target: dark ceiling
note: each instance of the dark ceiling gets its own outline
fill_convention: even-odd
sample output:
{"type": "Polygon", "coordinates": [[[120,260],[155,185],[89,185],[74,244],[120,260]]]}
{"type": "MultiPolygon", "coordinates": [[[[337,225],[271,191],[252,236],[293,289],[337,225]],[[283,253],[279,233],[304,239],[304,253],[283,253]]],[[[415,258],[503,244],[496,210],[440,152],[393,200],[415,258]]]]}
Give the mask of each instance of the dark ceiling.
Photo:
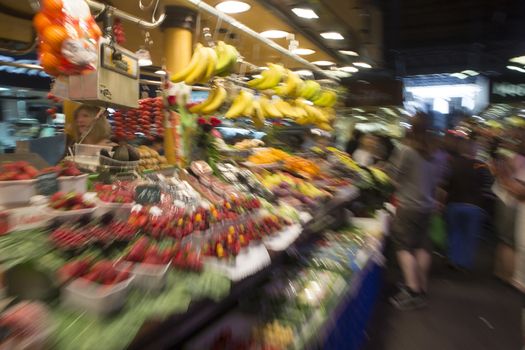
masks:
{"type": "Polygon", "coordinates": [[[384,50],[386,66],[398,75],[411,75],[415,74],[453,72],[468,69],[474,69],[489,74],[504,73],[507,61],[511,57],[525,54],[525,0],[387,0],[383,2],[384,24],[384,50]]]}

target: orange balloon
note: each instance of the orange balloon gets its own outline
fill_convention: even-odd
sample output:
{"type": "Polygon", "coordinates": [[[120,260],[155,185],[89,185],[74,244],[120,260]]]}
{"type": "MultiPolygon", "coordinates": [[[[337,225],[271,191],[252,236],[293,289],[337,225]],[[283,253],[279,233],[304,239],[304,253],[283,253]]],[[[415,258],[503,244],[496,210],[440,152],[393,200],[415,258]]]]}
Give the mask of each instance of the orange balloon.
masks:
{"type": "Polygon", "coordinates": [[[43,0],[41,3],[43,8],[48,14],[53,15],[58,15],[61,13],[63,5],[63,1],[61,0],[43,0]]]}
{"type": "Polygon", "coordinates": [[[52,25],[45,28],[42,34],[42,41],[50,46],[53,50],[60,51],[61,47],[63,41],[68,38],[68,34],[66,30],[63,26],[59,25],[52,25]]]}
{"type": "Polygon", "coordinates": [[[33,17],[33,24],[36,30],[40,33],[47,27],[51,25],[52,25],[52,21],[50,20],[48,16],[47,16],[41,12],[40,12],[33,17]]]}
{"type": "Polygon", "coordinates": [[[51,75],[58,75],[58,69],[61,63],[61,61],[59,57],[49,52],[43,52],[40,56],[40,62],[45,72],[51,75]]]}

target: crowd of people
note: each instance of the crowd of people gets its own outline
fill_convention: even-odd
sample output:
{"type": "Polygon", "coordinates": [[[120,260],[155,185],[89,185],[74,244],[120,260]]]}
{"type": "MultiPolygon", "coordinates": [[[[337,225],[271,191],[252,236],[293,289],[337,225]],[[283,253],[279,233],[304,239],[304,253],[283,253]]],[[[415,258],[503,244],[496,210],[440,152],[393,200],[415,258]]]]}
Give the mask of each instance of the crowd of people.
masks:
{"type": "Polygon", "coordinates": [[[399,285],[399,291],[390,300],[393,305],[402,310],[419,308],[427,305],[428,276],[432,260],[431,222],[437,217],[445,222],[446,232],[446,257],[451,268],[467,272],[474,268],[480,240],[497,237],[497,244],[494,265],[495,277],[525,293],[525,128],[516,127],[505,130],[494,130],[472,124],[441,135],[433,131],[431,119],[421,112],[412,118],[411,127],[404,138],[396,144],[386,136],[369,134],[354,130],[346,151],[362,166],[376,165],[384,168],[390,175],[396,188],[394,199],[396,210],[391,229],[397,259],[404,280],[399,285]]]}

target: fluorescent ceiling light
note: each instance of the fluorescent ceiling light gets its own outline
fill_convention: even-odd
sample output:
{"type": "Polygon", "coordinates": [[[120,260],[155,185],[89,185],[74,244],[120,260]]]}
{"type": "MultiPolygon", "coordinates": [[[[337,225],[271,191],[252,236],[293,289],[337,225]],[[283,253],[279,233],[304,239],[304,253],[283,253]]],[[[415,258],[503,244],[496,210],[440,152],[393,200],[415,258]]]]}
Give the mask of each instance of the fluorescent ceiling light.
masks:
{"type": "Polygon", "coordinates": [[[250,5],[244,2],[238,1],[225,1],[215,5],[216,9],[225,13],[232,14],[240,13],[248,11],[251,7],[250,5]]]}
{"type": "Polygon", "coordinates": [[[345,67],[340,67],[339,70],[350,73],[354,73],[358,72],[358,68],[351,66],[343,66],[345,67]]]}
{"type": "Polygon", "coordinates": [[[460,73],[465,74],[471,76],[475,76],[479,75],[479,72],[472,70],[465,70],[460,73]]]}
{"type": "Polygon", "coordinates": [[[295,73],[301,76],[311,76],[313,75],[311,71],[307,70],[299,70],[295,71],[295,73]]]}
{"type": "Polygon", "coordinates": [[[152,65],[152,63],[151,56],[149,51],[143,48],[140,49],[136,51],[136,55],[138,59],[138,62],[139,66],[148,66],[152,65]]]}
{"type": "Polygon", "coordinates": [[[318,66],[330,66],[335,64],[334,62],[321,60],[322,61],[317,61],[311,62],[314,64],[318,66]]]}
{"type": "Polygon", "coordinates": [[[262,75],[258,74],[252,76],[253,79],[257,79],[262,78],[262,75]]]}
{"type": "Polygon", "coordinates": [[[263,37],[271,39],[285,38],[288,34],[287,32],[280,30],[268,30],[260,33],[263,37]]]}
{"type": "Polygon", "coordinates": [[[154,72],[154,74],[161,75],[165,75],[167,74],[166,71],[162,70],[158,70],[154,72]]]}
{"type": "Polygon", "coordinates": [[[358,56],[360,55],[356,52],[351,50],[339,50],[340,53],[345,55],[352,56],[358,56]]]}
{"type": "Polygon", "coordinates": [[[353,65],[357,67],[368,69],[372,68],[373,67],[369,64],[365,62],[354,62],[353,65]]]}
{"type": "Polygon", "coordinates": [[[316,19],[320,17],[313,11],[313,10],[305,8],[293,8],[292,11],[295,14],[299,17],[309,19],[316,19]]]}
{"type": "Polygon", "coordinates": [[[523,65],[525,65],[525,56],[517,56],[519,57],[514,57],[509,60],[510,62],[517,63],[523,65]]]}
{"type": "Polygon", "coordinates": [[[514,70],[522,73],[525,73],[525,69],[524,69],[520,67],[509,65],[505,67],[510,70],[514,70]]]}
{"type": "Polygon", "coordinates": [[[0,86],[0,91],[6,91],[11,90],[9,88],[1,87],[0,86]]]}
{"type": "Polygon", "coordinates": [[[460,79],[465,79],[469,77],[469,76],[463,73],[454,73],[450,74],[450,76],[460,79]]]}
{"type": "Polygon", "coordinates": [[[304,48],[299,48],[295,49],[291,52],[297,55],[310,55],[316,52],[315,50],[304,48]]]}
{"type": "Polygon", "coordinates": [[[335,40],[344,40],[344,38],[340,33],[336,32],[325,32],[320,34],[324,39],[335,40]]]}

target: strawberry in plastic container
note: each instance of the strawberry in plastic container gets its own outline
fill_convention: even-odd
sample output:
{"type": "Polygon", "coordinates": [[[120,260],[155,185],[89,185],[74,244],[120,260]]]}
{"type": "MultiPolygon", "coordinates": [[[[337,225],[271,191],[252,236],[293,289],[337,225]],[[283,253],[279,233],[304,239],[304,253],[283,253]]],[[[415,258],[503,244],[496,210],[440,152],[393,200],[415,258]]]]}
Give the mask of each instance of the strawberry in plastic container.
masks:
{"type": "Polygon", "coordinates": [[[100,29],[91,15],[89,7],[84,0],[42,0],[41,9],[33,19],[33,24],[38,34],[40,40],[39,47],[39,60],[45,72],[52,76],[65,75],[74,75],[95,69],[98,55],[98,41],[102,34],[100,29]]]}

